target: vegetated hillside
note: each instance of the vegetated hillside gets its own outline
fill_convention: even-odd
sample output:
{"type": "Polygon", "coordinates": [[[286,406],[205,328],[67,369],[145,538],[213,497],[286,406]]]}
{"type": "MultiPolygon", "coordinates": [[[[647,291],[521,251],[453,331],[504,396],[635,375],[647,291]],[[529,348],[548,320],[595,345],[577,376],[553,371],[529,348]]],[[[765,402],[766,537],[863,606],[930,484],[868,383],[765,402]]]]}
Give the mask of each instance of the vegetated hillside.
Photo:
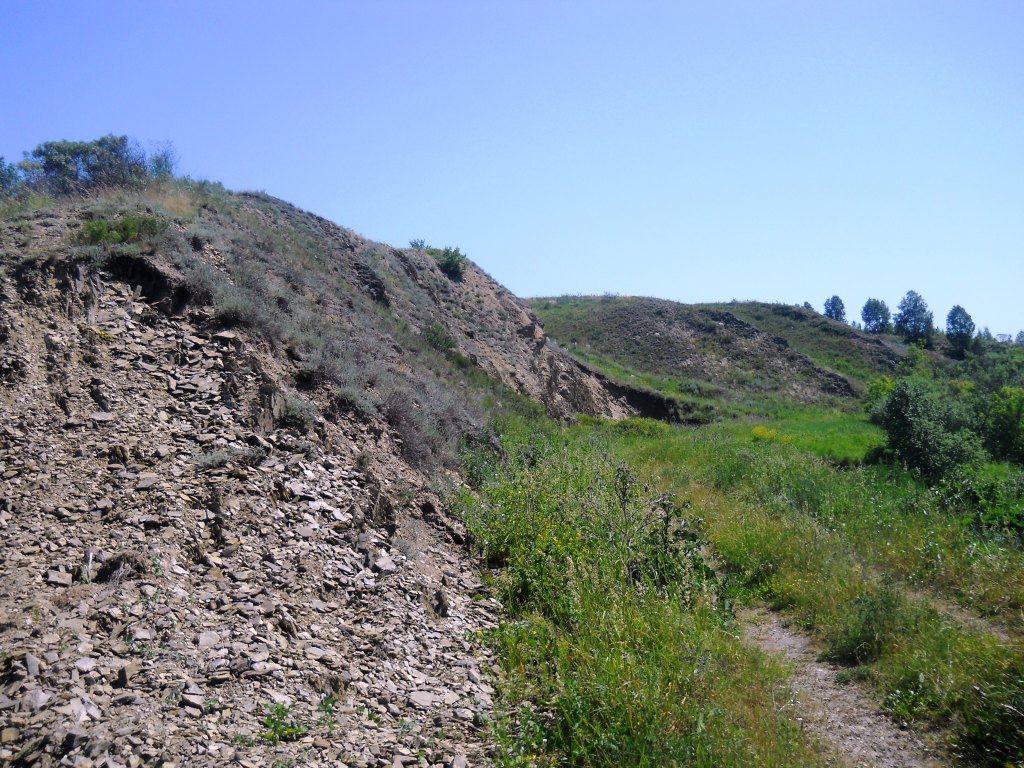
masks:
{"type": "Polygon", "coordinates": [[[762,332],[785,338],[792,349],[808,357],[820,366],[841,373],[859,390],[865,383],[881,374],[890,374],[906,350],[906,346],[893,337],[865,333],[846,324],[835,321],[815,311],[798,306],[757,302],[732,302],[725,304],[697,304],[694,308],[729,312],[739,319],[752,325],[762,332]]]}
{"type": "Polygon", "coordinates": [[[382,246],[264,194],[232,194],[217,185],[166,179],[82,196],[26,197],[3,204],[0,223],[0,518],[0,663],[1,763],[42,766],[64,760],[82,765],[269,764],[277,760],[314,764],[385,765],[422,758],[437,766],[486,760],[484,731],[493,692],[481,671],[492,664],[487,651],[465,640],[494,625],[496,604],[481,586],[462,543],[462,524],[445,516],[440,500],[460,438],[478,435],[486,411],[525,407],[523,396],[535,399],[553,416],[631,414],[629,390],[615,389],[547,342],[532,312],[458,253],[382,246]]]}
{"type": "Polygon", "coordinates": [[[825,349],[837,359],[852,361],[843,368],[877,372],[893,369],[897,355],[879,341],[799,308],[780,307],[778,314],[767,305],[690,306],[658,299],[634,297],[563,297],[534,299],[531,303],[552,337],[576,355],[615,376],[632,378],[682,398],[726,401],[736,403],[779,398],[802,403],[825,403],[855,396],[862,384],[822,365],[810,352],[825,349]],[[755,323],[754,313],[775,319],[773,323],[755,323]],[[782,310],[790,316],[784,322],[782,310]]]}
{"type": "Polygon", "coordinates": [[[474,420],[474,375],[480,372],[515,392],[537,400],[555,417],[579,413],[619,417],[632,409],[607,391],[600,379],[548,343],[534,316],[521,302],[466,260],[455,275],[445,274],[432,254],[423,249],[396,249],[366,240],[319,217],[262,194],[228,194],[208,184],[187,190],[179,185],[165,190],[162,199],[123,200],[101,199],[90,205],[66,206],[25,215],[10,225],[7,246],[15,279],[30,281],[34,273],[65,262],[80,272],[102,268],[141,285],[145,295],[174,309],[190,303],[210,306],[217,324],[248,327],[290,361],[295,389],[328,391],[340,409],[352,408],[368,416],[383,415],[398,431],[420,437],[413,459],[427,458],[474,420]],[[115,230],[105,235],[101,227],[125,221],[155,228],[124,241],[115,230]],[[80,235],[83,223],[94,228],[80,235]]]}

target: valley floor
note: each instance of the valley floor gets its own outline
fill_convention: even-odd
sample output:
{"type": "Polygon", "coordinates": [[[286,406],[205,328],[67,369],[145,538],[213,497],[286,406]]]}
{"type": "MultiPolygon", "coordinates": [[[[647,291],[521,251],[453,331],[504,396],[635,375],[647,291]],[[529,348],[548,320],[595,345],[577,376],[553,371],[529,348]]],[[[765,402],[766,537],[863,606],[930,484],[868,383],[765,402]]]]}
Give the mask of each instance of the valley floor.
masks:
{"type": "Polygon", "coordinates": [[[479,552],[496,570],[497,592],[506,612],[503,626],[490,636],[506,678],[497,706],[499,742],[507,764],[777,766],[808,765],[880,766],[1009,765],[1024,760],[1024,644],[1021,639],[1024,551],[1011,535],[970,526],[937,503],[935,493],[901,472],[819,459],[784,434],[785,423],[771,429],[733,424],[684,429],[646,420],[584,423],[570,428],[527,426],[510,420],[497,427],[504,447],[499,459],[471,453],[466,467],[475,491],[456,502],[479,552]]]}

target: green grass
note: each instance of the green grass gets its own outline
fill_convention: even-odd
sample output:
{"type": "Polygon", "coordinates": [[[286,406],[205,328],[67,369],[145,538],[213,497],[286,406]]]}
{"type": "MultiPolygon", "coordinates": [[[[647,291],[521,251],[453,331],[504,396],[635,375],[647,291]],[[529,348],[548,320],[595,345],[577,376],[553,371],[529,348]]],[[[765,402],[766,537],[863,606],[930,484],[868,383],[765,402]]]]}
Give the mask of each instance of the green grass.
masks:
{"type": "Polygon", "coordinates": [[[683,404],[682,412],[692,415],[691,423],[709,423],[723,416],[738,415],[754,408],[750,403],[746,408],[732,401],[732,395],[724,390],[705,383],[644,373],[603,356],[595,351],[576,345],[569,345],[567,351],[575,357],[612,380],[662,393],[683,404]]]}
{"type": "Polygon", "coordinates": [[[727,566],[735,598],[762,600],[793,615],[799,623],[817,633],[836,660],[862,665],[862,674],[873,682],[885,707],[899,716],[947,728],[955,751],[972,760],[995,764],[1024,757],[1024,649],[1019,638],[1024,597],[1024,554],[1016,540],[965,525],[962,510],[945,509],[933,493],[902,472],[872,465],[841,469],[781,440],[742,435],[735,424],[648,437],[613,428],[615,454],[657,480],[656,488],[687,495],[703,524],[701,531],[727,566]],[[939,610],[928,596],[930,591],[962,603],[964,612],[989,613],[1010,628],[1012,640],[939,610]]]}
{"type": "MultiPolygon", "coordinates": [[[[587,428],[572,435],[549,426],[535,433],[520,421],[506,421],[501,432],[505,461],[477,451],[466,455],[466,470],[477,491],[462,494],[457,504],[477,549],[488,564],[501,567],[497,585],[508,620],[488,638],[498,650],[504,673],[496,733],[505,765],[664,766],[820,765],[820,760],[776,697],[786,675],[778,665],[741,643],[714,576],[699,553],[703,542],[693,528],[685,500],[659,496],[610,458],[602,441],[590,442],[587,428]]],[[[652,434],[668,428],[657,422],[641,422],[628,431],[632,434],[652,434]]]]}
{"type": "Polygon", "coordinates": [[[489,565],[500,568],[497,586],[509,620],[490,637],[506,671],[497,730],[506,765],[758,765],[815,764],[819,756],[769,700],[785,679],[778,668],[738,642],[727,601],[767,602],[819,637],[829,658],[852,667],[849,675],[873,685],[880,706],[901,720],[943,730],[953,754],[967,762],[996,765],[1024,759],[1024,647],[1020,639],[1024,601],[1024,552],[1014,539],[967,525],[962,509],[952,508],[902,470],[857,464],[877,436],[858,414],[801,409],[776,412],[772,418],[684,430],[642,418],[613,423],[587,419],[567,430],[506,420],[502,431],[505,461],[479,452],[466,454],[466,471],[477,492],[463,494],[458,505],[478,550],[489,565]],[[722,582],[708,570],[705,552],[713,551],[727,574],[722,582]],[[981,613],[997,618],[1011,635],[986,629],[981,613]],[[933,594],[964,606],[952,613],[933,594]]]}
{"type": "Polygon", "coordinates": [[[739,439],[757,437],[752,433],[757,427],[775,434],[761,438],[791,445],[797,449],[840,463],[859,463],[874,448],[883,444],[885,437],[879,428],[868,421],[866,414],[858,410],[847,410],[789,406],[780,406],[765,411],[765,415],[755,419],[745,419],[720,426],[721,433],[739,439]]]}

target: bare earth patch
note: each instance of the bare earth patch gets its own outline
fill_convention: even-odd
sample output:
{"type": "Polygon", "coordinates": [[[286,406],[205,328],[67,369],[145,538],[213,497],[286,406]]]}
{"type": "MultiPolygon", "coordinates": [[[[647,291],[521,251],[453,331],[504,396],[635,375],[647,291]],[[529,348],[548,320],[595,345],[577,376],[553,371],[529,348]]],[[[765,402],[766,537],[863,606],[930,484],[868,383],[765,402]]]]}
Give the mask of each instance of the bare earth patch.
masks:
{"type": "Polygon", "coordinates": [[[753,609],[740,616],[746,641],[775,656],[781,656],[793,666],[791,682],[803,726],[821,742],[837,752],[842,765],[858,768],[933,768],[950,764],[938,748],[931,746],[917,733],[897,726],[857,684],[839,682],[840,667],[821,661],[810,637],[787,626],[778,614],[762,609],[753,609]]]}

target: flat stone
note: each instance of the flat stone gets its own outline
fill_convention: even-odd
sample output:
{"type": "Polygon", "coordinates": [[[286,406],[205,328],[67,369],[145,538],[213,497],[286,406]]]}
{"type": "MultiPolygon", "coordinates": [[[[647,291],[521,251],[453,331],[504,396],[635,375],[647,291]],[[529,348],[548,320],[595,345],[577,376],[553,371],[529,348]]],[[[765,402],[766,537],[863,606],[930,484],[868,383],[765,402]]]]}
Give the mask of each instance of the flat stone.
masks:
{"type": "Polygon", "coordinates": [[[115,417],[113,413],[101,411],[91,413],[89,418],[93,421],[99,423],[105,423],[112,422],[115,417]]]}
{"type": "Polygon", "coordinates": [[[86,673],[90,672],[96,668],[97,664],[95,659],[88,657],[78,659],[75,663],[75,667],[80,671],[78,672],[86,673]]]}
{"type": "Polygon", "coordinates": [[[198,648],[208,648],[216,646],[220,641],[221,638],[219,633],[215,631],[203,631],[197,639],[198,648]]]}
{"type": "Polygon", "coordinates": [[[18,740],[20,733],[18,729],[13,727],[8,727],[0,731],[0,743],[7,744],[15,743],[18,740]]]}
{"type": "Polygon", "coordinates": [[[434,695],[428,691],[414,691],[408,695],[410,703],[420,708],[427,709],[434,705],[434,695]]]}
{"type": "Polygon", "coordinates": [[[51,699],[52,695],[40,689],[35,689],[28,692],[21,697],[21,704],[24,710],[35,711],[39,709],[51,699]]]}
{"type": "Polygon", "coordinates": [[[47,574],[46,579],[48,583],[59,586],[71,586],[72,582],[72,574],[54,570],[50,570],[47,574]]]}

